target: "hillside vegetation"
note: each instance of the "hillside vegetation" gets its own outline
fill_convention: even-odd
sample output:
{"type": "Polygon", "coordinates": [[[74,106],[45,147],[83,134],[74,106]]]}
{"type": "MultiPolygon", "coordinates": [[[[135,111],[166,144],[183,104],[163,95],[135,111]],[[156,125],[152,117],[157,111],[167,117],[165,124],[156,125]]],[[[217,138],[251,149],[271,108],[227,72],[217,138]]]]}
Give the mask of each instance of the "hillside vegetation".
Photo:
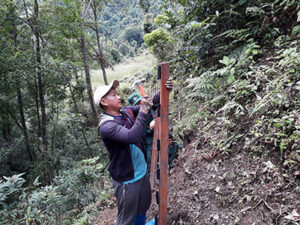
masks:
{"type": "Polygon", "coordinates": [[[169,224],[299,224],[300,192],[299,186],[300,170],[300,57],[300,4],[295,1],[215,1],[201,1],[193,2],[184,1],[167,1],[172,6],[162,17],[160,40],[153,31],[147,38],[153,53],[162,60],[170,60],[173,76],[176,80],[176,87],[174,93],[174,100],[171,105],[172,131],[184,142],[185,147],[178,160],[176,167],[171,171],[170,182],[170,215],[169,224]]]}

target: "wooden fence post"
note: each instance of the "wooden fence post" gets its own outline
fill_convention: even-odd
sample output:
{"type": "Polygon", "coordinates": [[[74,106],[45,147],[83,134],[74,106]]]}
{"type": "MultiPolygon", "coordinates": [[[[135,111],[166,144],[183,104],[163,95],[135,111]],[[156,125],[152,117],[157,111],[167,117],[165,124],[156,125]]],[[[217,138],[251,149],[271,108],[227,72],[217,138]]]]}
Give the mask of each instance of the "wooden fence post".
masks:
{"type": "Polygon", "coordinates": [[[159,116],[160,122],[160,133],[159,137],[160,141],[160,149],[159,153],[160,155],[159,159],[160,167],[160,175],[159,196],[159,225],[167,225],[167,217],[168,211],[167,213],[168,197],[168,125],[169,109],[168,111],[169,103],[169,92],[166,87],[166,83],[169,78],[169,62],[165,62],[160,64],[161,68],[161,77],[160,100],[160,118],[159,116]]]}

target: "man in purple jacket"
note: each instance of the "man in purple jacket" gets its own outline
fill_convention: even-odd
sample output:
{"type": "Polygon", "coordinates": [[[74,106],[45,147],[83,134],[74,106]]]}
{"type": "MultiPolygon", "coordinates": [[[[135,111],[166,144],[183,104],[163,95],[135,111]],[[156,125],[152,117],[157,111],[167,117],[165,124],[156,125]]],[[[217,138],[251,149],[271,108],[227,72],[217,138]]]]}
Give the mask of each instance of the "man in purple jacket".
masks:
{"type": "MultiPolygon", "coordinates": [[[[99,128],[101,137],[110,155],[110,163],[108,169],[111,175],[118,206],[117,225],[133,225],[145,224],[146,220],[146,212],[149,208],[151,203],[151,190],[149,180],[149,175],[147,174],[146,153],[143,149],[141,142],[145,127],[147,126],[147,115],[151,107],[159,102],[159,93],[156,94],[151,103],[150,98],[143,98],[140,105],[136,106],[123,107],[120,98],[116,92],[119,82],[115,79],[109,86],[101,86],[97,88],[94,94],[94,103],[105,111],[100,116],[99,128]]],[[[166,86],[170,91],[173,87],[172,81],[168,81],[166,86]]]]}

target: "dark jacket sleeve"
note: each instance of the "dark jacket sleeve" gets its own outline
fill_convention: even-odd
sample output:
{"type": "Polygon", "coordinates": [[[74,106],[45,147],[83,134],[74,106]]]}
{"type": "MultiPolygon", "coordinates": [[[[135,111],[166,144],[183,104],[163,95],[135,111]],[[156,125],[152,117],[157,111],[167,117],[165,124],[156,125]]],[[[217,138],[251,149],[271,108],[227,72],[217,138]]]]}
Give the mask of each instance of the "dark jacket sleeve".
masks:
{"type": "Polygon", "coordinates": [[[137,117],[140,109],[140,105],[136,105],[138,106],[128,106],[127,108],[131,109],[134,114],[135,117],[137,117]]]}
{"type": "Polygon", "coordinates": [[[154,106],[160,103],[160,91],[158,91],[153,98],[153,104],[154,106]]]}
{"type": "Polygon", "coordinates": [[[129,129],[125,127],[124,127],[115,121],[109,121],[100,126],[100,133],[103,139],[108,139],[119,142],[130,144],[134,144],[140,141],[144,133],[144,131],[147,121],[147,114],[143,113],[144,112],[139,112],[135,122],[133,126],[129,129]]]}

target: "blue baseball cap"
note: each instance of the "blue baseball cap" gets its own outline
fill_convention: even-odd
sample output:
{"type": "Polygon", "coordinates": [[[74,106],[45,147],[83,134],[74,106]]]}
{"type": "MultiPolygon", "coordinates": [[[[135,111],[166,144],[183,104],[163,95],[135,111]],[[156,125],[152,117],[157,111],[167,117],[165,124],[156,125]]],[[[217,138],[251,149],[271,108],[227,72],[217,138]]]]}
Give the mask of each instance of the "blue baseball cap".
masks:
{"type": "Polygon", "coordinates": [[[137,94],[132,94],[128,99],[128,101],[130,105],[135,106],[138,102],[142,100],[141,96],[140,96],[137,94]]]}

